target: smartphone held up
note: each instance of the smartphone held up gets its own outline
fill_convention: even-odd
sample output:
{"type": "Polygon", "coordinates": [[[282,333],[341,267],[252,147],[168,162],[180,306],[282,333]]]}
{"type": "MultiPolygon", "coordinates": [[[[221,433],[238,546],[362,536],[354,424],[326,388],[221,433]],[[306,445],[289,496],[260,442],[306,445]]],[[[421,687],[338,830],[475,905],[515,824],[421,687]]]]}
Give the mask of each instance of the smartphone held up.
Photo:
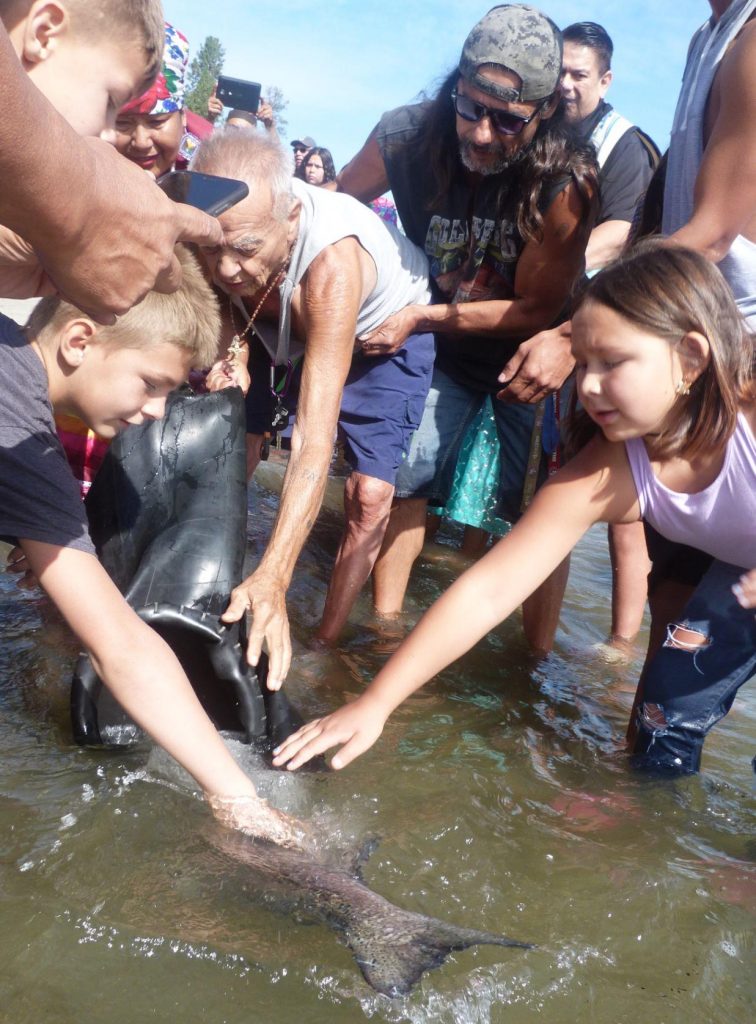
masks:
{"type": "Polygon", "coordinates": [[[256,114],[260,106],[261,84],[254,82],[224,76],[220,76],[217,81],[216,96],[222,103],[226,107],[234,108],[256,114]]]}
{"type": "Polygon", "coordinates": [[[249,192],[247,184],[238,180],[186,170],[168,172],[157,180],[158,185],[173,201],[190,205],[216,217],[246,197],[249,192]]]}

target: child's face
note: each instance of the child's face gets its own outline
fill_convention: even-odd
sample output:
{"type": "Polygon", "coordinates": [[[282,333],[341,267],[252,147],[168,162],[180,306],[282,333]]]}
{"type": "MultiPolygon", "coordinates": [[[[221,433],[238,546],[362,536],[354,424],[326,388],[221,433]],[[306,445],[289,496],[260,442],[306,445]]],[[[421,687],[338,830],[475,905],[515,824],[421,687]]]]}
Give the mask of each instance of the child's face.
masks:
{"type": "Polygon", "coordinates": [[[80,135],[97,136],[105,132],[110,142],[114,141],[116,112],[143,87],[146,65],[143,51],[137,44],[125,46],[117,41],[76,39],[66,36],[58,39],[46,59],[25,65],[31,79],[58,111],[80,135]]]}
{"type": "Polygon", "coordinates": [[[577,363],[577,384],[580,401],[588,414],[602,430],[608,440],[617,441],[659,433],[670,411],[677,401],[676,387],[683,375],[680,358],[669,341],[635,326],[614,311],[598,303],[589,301],[583,304],[572,321],[572,350],[577,363]]]}
{"type": "Polygon", "coordinates": [[[82,350],[83,354],[68,378],[68,395],[63,403],[102,438],[110,439],[129,425],[142,423],[149,419],[161,419],[164,413],[166,397],[187,379],[191,362],[190,353],[169,342],[143,348],[118,347],[95,339],[82,350]]]}
{"type": "Polygon", "coordinates": [[[148,170],[157,178],[171,169],[177,157],[184,129],[183,114],[179,111],[171,113],[154,115],[125,112],[118,113],[115,124],[115,145],[119,152],[144,169],[148,170]]]}

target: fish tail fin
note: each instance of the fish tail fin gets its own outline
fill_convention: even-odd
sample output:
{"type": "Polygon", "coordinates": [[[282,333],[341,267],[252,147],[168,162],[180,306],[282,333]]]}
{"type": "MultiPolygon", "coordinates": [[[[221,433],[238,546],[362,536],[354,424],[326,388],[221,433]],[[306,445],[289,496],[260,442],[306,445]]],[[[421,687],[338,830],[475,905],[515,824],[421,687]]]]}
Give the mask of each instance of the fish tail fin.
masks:
{"type": "Polygon", "coordinates": [[[358,922],[347,930],[346,940],[366,981],[378,992],[393,997],[407,994],[425,972],[441,965],[452,951],[460,951],[479,944],[526,949],[533,949],[533,945],[498,934],[454,926],[436,919],[404,911],[398,912],[394,906],[383,923],[380,916],[358,922]]]}

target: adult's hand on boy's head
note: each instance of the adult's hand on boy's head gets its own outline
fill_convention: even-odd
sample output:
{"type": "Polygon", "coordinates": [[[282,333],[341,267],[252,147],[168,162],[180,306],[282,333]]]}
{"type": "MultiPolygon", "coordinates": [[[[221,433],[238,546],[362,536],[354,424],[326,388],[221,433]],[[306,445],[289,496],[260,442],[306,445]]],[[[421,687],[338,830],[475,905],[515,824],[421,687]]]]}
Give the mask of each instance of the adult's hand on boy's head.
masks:
{"type": "Polygon", "coordinates": [[[202,245],[216,245],[222,242],[222,230],[218,221],[195,208],[172,202],[140,168],[123,157],[110,145],[98,139],[85,139],[92,163],[87,172],[86,195],[72,187],[63,227],[47,239],[34,239],[35,249],[49,277],[64,296],[99,322],[111,323],[137,303],[152,289],[168,292],[180,287],[181,269],[173,251],[177,242],[192,242],[202,245]]]}

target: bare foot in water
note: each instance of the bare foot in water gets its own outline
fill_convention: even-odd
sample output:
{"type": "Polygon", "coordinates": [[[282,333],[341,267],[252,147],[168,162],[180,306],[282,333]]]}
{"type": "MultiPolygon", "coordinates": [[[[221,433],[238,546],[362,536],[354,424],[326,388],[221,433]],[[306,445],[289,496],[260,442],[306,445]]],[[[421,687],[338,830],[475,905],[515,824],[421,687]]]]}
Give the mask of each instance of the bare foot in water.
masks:
{"type": "Polygon", "coordinates": [[[626,664],[633,660],[637,653],[635,649],[634,639],[613,634],[604,642],[595,644],[593,648],[607,663],[626,664]]]}

